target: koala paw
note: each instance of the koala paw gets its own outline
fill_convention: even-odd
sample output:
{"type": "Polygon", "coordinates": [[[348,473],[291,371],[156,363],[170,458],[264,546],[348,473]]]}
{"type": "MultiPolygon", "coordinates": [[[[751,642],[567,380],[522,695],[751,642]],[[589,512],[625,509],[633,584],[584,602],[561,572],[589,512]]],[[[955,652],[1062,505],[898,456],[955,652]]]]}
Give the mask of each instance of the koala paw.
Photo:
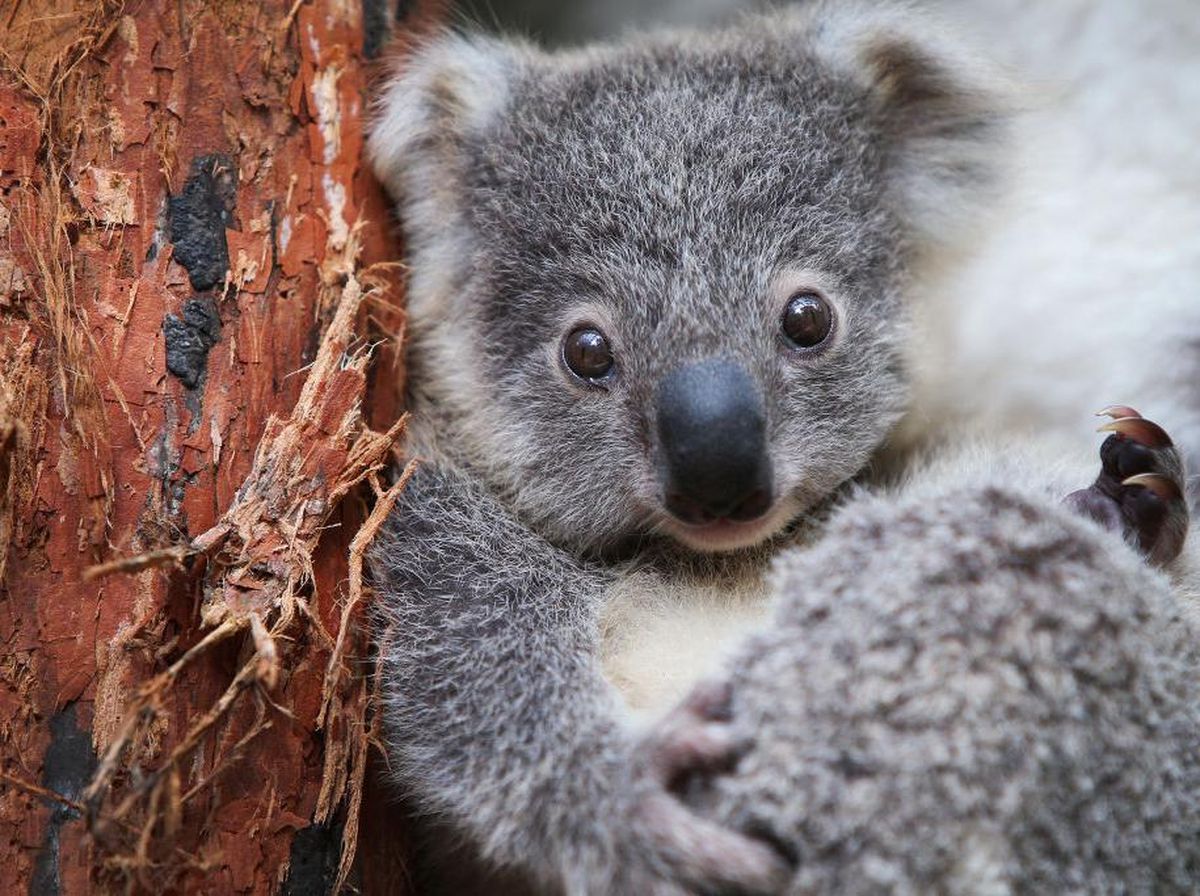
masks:
{"type": "Polygon", "coordinates": [[[652,863],[653,883],[638,882],[637,891],[662,896],[703,893],[766,894],[779,892],[793,874],[787,861],[767,844],[700,817],[682,802],[681,795],[696,778],[731,771],[749,745],[736,736],[730,723],[730,692],[727,684],[701,684],[682,704],[655,725],[635,748],[635,790],[631,814],[631,828],[652,863]]]}
{"type": "Polygon", "coordinates": [[[1114,418],[1098,430],[1112,433],[1100,447],[1101,471],[1093,486],[1070,493],[1065,500],[1072,509],[1121,534],[1154,565],[1162,566],[1175,559],[1181,551],[1187,534],[1189,512],[1184,494],[1184,473],[1182,459],[1165,430],[1130,407],[1114,406],[1101,411],[1099,415],[1114,418]]]}

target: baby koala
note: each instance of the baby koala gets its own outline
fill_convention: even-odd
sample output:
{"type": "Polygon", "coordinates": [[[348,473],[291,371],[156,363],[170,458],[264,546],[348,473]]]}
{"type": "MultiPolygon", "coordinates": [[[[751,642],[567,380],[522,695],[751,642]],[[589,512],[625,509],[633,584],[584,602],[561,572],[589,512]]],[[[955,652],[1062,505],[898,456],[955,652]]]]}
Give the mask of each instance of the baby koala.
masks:
{"type": "MultiPolygon", "coordinates": [[[[1170,616],[1170,586],[1136,554],[1167,564],[1180,551],[1186,531],[1181,462],[1166,433],[1128,408],[1117,409],[1097,481],[1059,505],[1086,480],[1050,479],[1020,492],[1031,519],[977,457],[927,468],[895,494],[871,498],[848,483],[865,482],[908,404],[913,268],[961,232],[996,189],[995,161],[1010,114],[1001,79],[905,6],[837,4],[757,17],[721,32],[676,32],[550,54],[523,43],[445,33],[406,53],[381,97],[369,149],[375,168],[400,205],[409,259],[411,454],[422,461],[373,552],[389,765],[419,813],[438,820],[489,866],[518,873],[541,892],[632,894],[834,892],[846,876],[815,871],[844,854],[808,848],[809,806],[845,836],[865,838],[877,800],[839,828],[840,795],[806,790],[800,768],[817,749],[840,753],[837,726],[809,724],[824,705],[854,704],[844,679],[810,680],[807,665],[822,649],[850,664],[873,619],[920,653],[927,613],[895,617],[878,595],[942,584],[936,600],[974,608],[976,591],[1041,619],[1065,579],[1085,581],[1062,594],[1132,593],[1154,618],[1170,616]],[[1034,524],[1041,539],[1065,539],[1063,563],[1013,560],[1001,540],[1034,524]],[[863,595],[838,631],[840,593],[863,595]],[[883,556],[909,567],[921,556],[918,571],[894,576],[883,556]],[[843,521],[861,511],[872,520],[861,532],[843,521]]],[[[1008,815],[986,813],[947,815],[945,847],[980,842],[982,880],[1005,879],[1008,815]]],[[[1017,701],[1013,725],[1036,743],[1043,721],[1069,715],[1073,693],[1060,689],[1017,701]]],[[[1133,667],[1189,669],[1180,638],[1131,639],[1133,667]]],[[[957,610],[929,635],[986,659],[991,635],[957,610]]],[[[904,866],[893,874],[921,891],[976,865],[904,866]]],[[[1145,731],[1134,698],[1113,701],[1113,730],[1145,731]]],[[[961,741],[977,732],[948,689],[942,719],[961,741]]],[[[1173,703],[1165,751],[1200,729],[1173,703]]],[[[915,693],[936,702],[939,664],[914,671],[915,693]]],[[[1161,688],[1173,700],[1194,691],[1182,671],[1161,688]]],[[[890,858],[923,850],[889,832],[890,858]]],[[[1064,642],[1090,637],[1092,622],[1070,623],[1064,642]]]]}

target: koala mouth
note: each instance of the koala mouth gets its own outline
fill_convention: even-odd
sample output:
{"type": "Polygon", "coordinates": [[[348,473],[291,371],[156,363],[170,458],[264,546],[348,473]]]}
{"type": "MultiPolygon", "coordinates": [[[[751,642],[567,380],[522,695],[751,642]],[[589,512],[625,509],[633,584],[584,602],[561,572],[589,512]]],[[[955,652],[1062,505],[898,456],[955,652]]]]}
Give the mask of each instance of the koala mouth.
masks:
{"type": "Polygon", "coordinates": [[[698,522],[686,522],[668,514],[661,528],[674,539],[692,550],[708,553],[727,552],[754,547],[773,537],[791,522],[795,510],[789,501],[783,501],[756,519],[748,520],[721,518],[698,522]]]}

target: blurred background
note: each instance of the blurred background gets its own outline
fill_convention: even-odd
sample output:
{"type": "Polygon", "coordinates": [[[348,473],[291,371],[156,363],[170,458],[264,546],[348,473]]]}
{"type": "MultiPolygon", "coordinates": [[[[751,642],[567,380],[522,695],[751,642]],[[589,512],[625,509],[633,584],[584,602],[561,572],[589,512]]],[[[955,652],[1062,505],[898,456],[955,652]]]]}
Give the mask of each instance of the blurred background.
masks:
{"type": "Polygon", "coordinates": [[[617,36],[628,31],[663,23],[714,24],[745,10],[763,9],[782,4],[768,0],[565,0],[457,0],[454,7],[462,19],[488,29],[527,35],[546,45],[570,44],[590,39],[617,36]]]}

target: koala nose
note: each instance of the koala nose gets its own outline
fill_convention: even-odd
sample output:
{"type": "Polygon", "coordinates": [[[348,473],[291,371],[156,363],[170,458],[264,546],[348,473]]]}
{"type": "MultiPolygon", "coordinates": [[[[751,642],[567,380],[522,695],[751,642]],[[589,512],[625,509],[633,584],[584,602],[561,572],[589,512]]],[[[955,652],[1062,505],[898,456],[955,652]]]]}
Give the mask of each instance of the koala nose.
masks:
{"type": "Polygon", "coordinates": [[[767,451],[765,414],[761,395],[750,375],[738,364],[722,359],[711,359],[678,368],[663,379],[657,392],[657,428],[663,463],[666,509],[684,522],[701,523],[719,519],[750,520],[762,516],[772,505],[772,469],[767,451]]]}

